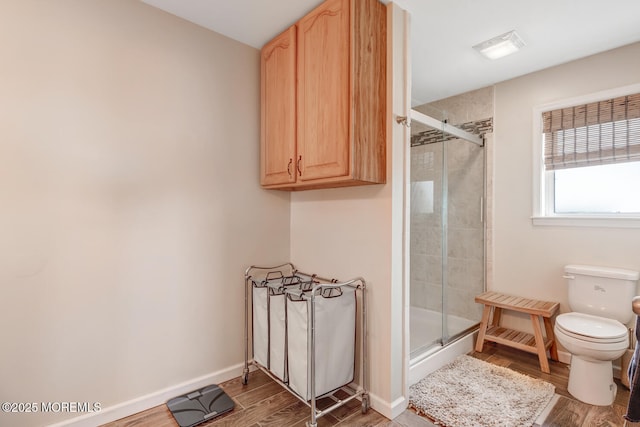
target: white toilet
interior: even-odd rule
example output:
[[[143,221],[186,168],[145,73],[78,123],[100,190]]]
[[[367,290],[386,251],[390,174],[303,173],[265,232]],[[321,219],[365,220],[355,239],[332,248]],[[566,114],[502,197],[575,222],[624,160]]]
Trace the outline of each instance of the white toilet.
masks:
[[[621,357],[629,346],[629,333],[626,325],[633,319],[632,300],[636,295],[636,288],[640,273],[636,271],[622,269],[581,265],[566,265],[564,278],[568,280],[568,303],[573,312],[557,315],[554,330],[556,339],[564,348],[572,354],[568,390],[575,398],[588,404],[604,406],[612,405],[618,388],[613,380],[612,361]]]

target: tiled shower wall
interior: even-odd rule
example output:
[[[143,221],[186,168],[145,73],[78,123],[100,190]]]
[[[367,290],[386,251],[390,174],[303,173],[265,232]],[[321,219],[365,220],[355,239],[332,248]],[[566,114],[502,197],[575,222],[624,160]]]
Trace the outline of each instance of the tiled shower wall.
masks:
[[[479,321],[481,316],[481,307],[474,302],[474,297],[483,291],[484,280],[491,281],[492,175],[492,148],[493,86],[420,106],[414,109],[441,120],[446,119],[449,124],[464,128],[479,126],[485,131],[485,147],[481,148],[469,142],[457,139],[431,144],[417,145],[433,137],[432,129],[412,124],[411,175],[411,235],[410,239],[411,259],[411,305],[437,311],[442,311],[442,202],[443,146],[447,143],[448,195],[448,233],[446,307],[448,314]],[[481,220],[481,198],[485,184],[484,216],[486,231]],[[482,176],[486,167],[486,181]]]

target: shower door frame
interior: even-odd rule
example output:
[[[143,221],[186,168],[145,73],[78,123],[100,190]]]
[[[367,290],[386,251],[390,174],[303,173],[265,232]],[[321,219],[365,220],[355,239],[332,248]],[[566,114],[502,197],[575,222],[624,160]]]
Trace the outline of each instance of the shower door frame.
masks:
[[[438,349],[445,347],[466,336],[471,332],[478,329],[480,321],[469,327],[450,336],[448,332],[448,309],[447,305],[448,263],[448,214],[449,194],[448,169],[447,165],[448,159],[447,148],[449,140],[444,140],[442,148],[443,152],[442,157],[443,164],[441,189],[442,193],[442,205],[440,210],[441,220],[441,233],[442,245],[441,252],[442,260],[441,264],[442,276],[441,282],[442,300],[440,340],[422,346],[418,349],[420,353],[414,356],[410,353],[409,359],[410,364],[417,363]],[[482,224],[482,288],[486,290],[486,239],[487,235],[485,207],[487,176],[486,154],[484,138],[470,133],[441,121],[415,110],[411,109],[409,125],[414,121],[476,145],[482,148],[483,180],[480,198],[480,220]]]

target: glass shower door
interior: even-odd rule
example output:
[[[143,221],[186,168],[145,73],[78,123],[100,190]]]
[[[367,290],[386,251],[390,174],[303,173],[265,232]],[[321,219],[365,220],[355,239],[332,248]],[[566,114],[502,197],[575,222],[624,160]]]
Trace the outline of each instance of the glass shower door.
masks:
[[[473,298],[484,291],[485,275],[485,148],[461,139],[450,139],[444,143],[445,183],[444,193],[446,201],[443,205],[443,238],[446,243],[443,252],[443,338],[443,345],[478,324],[481,318],[481,309]]]
[[[483,147],[448,134],[432,126],[423,126],[413,118],[411,143],[410,246],[410,348],[411,360],[435,347],[445,345],[479,323],[481,313],[474,301],[474,297],[484,289],[484,218],[485,156]],[[443,127],[447,116],[442,112],[432,109],[424,112],[443,121]]]

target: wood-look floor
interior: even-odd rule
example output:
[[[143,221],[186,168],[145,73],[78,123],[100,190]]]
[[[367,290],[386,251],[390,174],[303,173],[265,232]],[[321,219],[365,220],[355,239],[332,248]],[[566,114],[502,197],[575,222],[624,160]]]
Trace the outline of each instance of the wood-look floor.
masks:
[[[223,426],[252,427],[263,427],[270,426],[277,427],[288,426],[303,427],[310,416],[310,409],[288,391],[272,380],[260,370],[249,373],[248,385],[243,385],[239,377],[218,385],[234,400],[236,405],[233,411],[216,419],[199,425],[203,427]],[[388,419],[371,409],[365,414],[361,414],[361,405],[359,401],[354,400],[335,410],[318,420],[318,426],[386,426]],[[128,427],[132,426],[147,427],[174,427],[178,425],[166,405],[161,405],[151,409],[105,425],[109,427]],[[318,402],[319,409],[328,406],[328,400]]]
[[[504,366],[524,374],[547,381],[555,385],[559,399],[542,424],[536,424],[536,427],[624,427],[623,415],[626,411],[629,394],[628,390],[618,382],[618,393],[613,405],[605,407],[593,406],[574,400],[567,390],[569,369],[564,363],[550,361],[551,374],[545,374],[540,371],[537,356],[503,346],[486,343],[482,353],[474,352],[472,356],[500,366]],[[235,401],[236,407],[232,412],[199,426],[205,427],[218,426],[263,427],[269,426],[280,427],[288,426],[301,427],[308,421],[310,412],[309,408],[259,370],[250,374],[248,384],[243,386],[239,377],[219,385]],[[353,401],[318,420],[318,426],[397,427],[430,427],[435,425],[426,419],[416,415],[412,410],[407,410],[392,422],[370,408],[367,414],[361,414],[361,406],[359,402]],[[107,427],[177,427],[178,425],[165,405],[161,405],[151,409],[105,425]],[[639,427],[640,423],[627,423],[628,427]],[[318,404],[327,405],[326,401]]]

